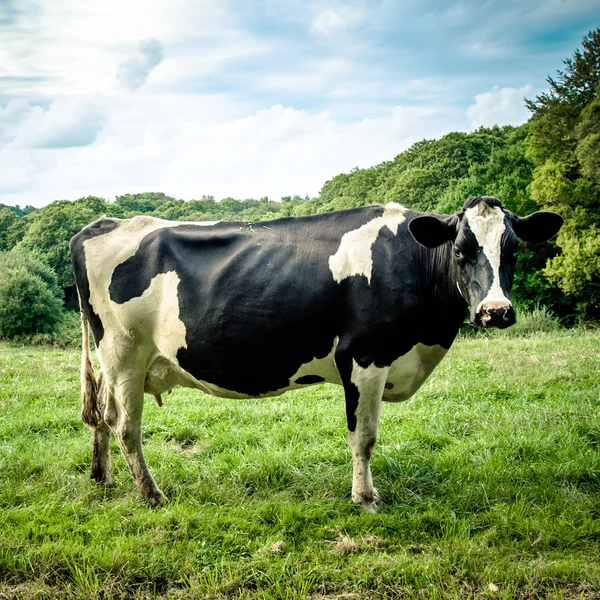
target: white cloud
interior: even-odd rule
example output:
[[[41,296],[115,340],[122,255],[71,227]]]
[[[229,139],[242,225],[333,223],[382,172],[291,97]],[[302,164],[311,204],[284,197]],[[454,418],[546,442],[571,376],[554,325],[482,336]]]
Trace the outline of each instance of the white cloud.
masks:
[[[235,20],[220,0],[178,0],[150,3],[145,0],[104,0],[100,2],[78,2],[74,0],[37,0],[18,23],[0,31],[2,39],[1,56],[3,75],[12,79],[3,81],[3,94],[37,96],[63,94],[104,93],[115,85],[115,65],[130,60],[131,48],[134,41],[158,38],[165,47],[178,43],[190,36],[226,36],[235,25]],[[131,65],[124,65],[124,76],[131,75]],[[136,70],[143,72],[145,63],[143,57]],[[147,47],[141,54],[149,59]]]
[[[39,106],[31,106],[22,100],[10,101],[3,113],[13,117],[13,121],[10,125],[8,130],[12,135],[14,143],[17,147],[28,148],[64,148],[85,146],[93,143],[105,124],[107,119],[105,109],[98,99],[86,97],[56,97],[47,110]]]
[[[118,81],[126,88],[131,90],[139,88],[146,83],[151,72],[159,65],[163,58],[163,47],[159,40],[155,38],[149,38],[138,43],[138,50],[136,55],[127,59],[118,65],[117,74]]]
[[[423,137],[436,135],[440,127],[436,110],[400,106],[377,118],[341,122],[329,111],[312,112],[276,105],[239,118],[228,116],[229,110],[221,108],[219,99],[177,99],[177,110],[166,112],[163,108],[171,103],[159,97],[148,98],[143,111],[135,98],[113,100],[110,120],[95,143],[86,147],[55,150],[37,150],[35,169],[39,176],[31,181],[20,175],[13,183],[14,193],[20,181],[20,194],[14,197],[9,193],[2,202],[40,205],[57,198],[73,198],[90,194],[112,197],[118,194],[148,190],[162,191],[186,199],[212,194],[219,198],[230,196],[239,198],[269,196],[276,199],[287,194],[316,195],[324,182],[340,172],[347,171],[356,166],[367,167],[392,157]],[[19,150],[14,146],[5,150],[17,156]]]
[[[328,6],[324,8],[320,7],[315,13],[310,25],[310,31],[315,34],[325,36],[341,30],[345,30],[353,27],[364,21],[367,15],[366,11],[359,7],[342,4],[340,5]]]
[[[0,140],[5,142],[10,141],[14,138],[19,125],[30,113],[32,108],[26,100],[22,98],[12,98],[3,109],[0,106]]]
[[[0,152],[0,172],[2,175],[0,178],[0,194],[15,194],[16,198],[20,198],[20,194],[23,190],[32,188],[35,175],[35,168],[32,162],[30,153],[24,150],[12,147],[4,147]],[[17,204],[18,200],[13,203]]]
[[[475,96],[475,103],[468,108],[466,113],[472,127],[513,124],[517,125],[526,121],[530,115],[525,107],[523,98],[531,93],[533,86],[527,85],[520,88],[499,88],[495,85],[491,92],[486,92]]]

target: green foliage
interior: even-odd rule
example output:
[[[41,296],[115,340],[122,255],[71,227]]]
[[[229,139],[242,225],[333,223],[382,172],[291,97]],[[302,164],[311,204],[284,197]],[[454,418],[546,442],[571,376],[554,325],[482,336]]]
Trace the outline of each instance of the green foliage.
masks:
[[[176,199],[161,193],[149,192],[134,194],[127,194],[115,197],[115,206],[122,210],[124,216],[131,216],[139,214],[151,213],[161,206]]]
[[[13,342],[20,344],[27,344],[35,346],[50,346],[58,348],[81,348],[81,329],[80,314],[78,310],[68,310],[62,309],[60,320],[51,331],[42,333],[42,332],[22,334],[12,338]]]
[[[59,287],[55,273],[42,259],[39,254],[13,250],[7,253],[0,254],[0,336],[12,339],[19,336],[27,336],[40,333],[51,333],[60,321],[62,314],[62,292]]]
[[[22,217],[27,215],[37,210],[34,206],[28,205],[22,208],[18,205],[10,206],[0,203],[0,210],[6,208],[14,212],[17,216]]]
[[[23,238],[20,243],[19,247],[40,251],[50,266],[55,270],[60,285],[64,290],[75,285],[70,262],[69,247],[69,239],[92,221],[104,214],[111,214],[112,206],[99,197],[89,196],[72,202],[65,200],[56,201],[36,212],[28,218],[29,222]]]
[[[207,221],[214,221],[219,220],[253,222],[260,220],[266,220],[291,215],[296,207],[306,201],[298,197],[288,198],[281,202],[272,201],[265,197],[258,200],[254,199],[238,200],[231,198],[226,198],[218,202],[211,196],[204,196],[199,200],[171,200],[162,204],[149,214],[156,217],[174,220]]]
[[[9,231],[13,228],[16,222],[20,220],[18,215],[13,211],[3,206],[0,210],[0,252],[4,252],[12,248]]]
[[[600,28],[588,33],[582,42],[583,50],[576,50],[572,59],[565,59],[565,71],[558,71],[556,78],[548,78],[549,92],[538,95],[535,101],[529,100],[528,105],[533,112],[527,143],[529,153],[536,165],[531,186],[531,195],[540,206],[560,212],[565,218],[565,223],[556,241],[562,253],[550,259],[545,272],[551,281],[576,300],[578,312],[581,317],[600,319],[600,99],[598,95],[600,88]]]
[[[348,174],[338,175],[324,185],[318,198],[300,207],[296,214],[307,214],[365,205],[373,203],[395,201],[409,207],[427,211],[439,211],[441,201],[446,198],[445,206],[452,212],[458,207],[481,186],[468,181],[471,167],[488,162],[494,150],[507,146],[515,128],[511,127],[478,128],[474,133],[450,133],[438,140],[424,140],[415,144],[393,160],[368,169],[357,169]]]

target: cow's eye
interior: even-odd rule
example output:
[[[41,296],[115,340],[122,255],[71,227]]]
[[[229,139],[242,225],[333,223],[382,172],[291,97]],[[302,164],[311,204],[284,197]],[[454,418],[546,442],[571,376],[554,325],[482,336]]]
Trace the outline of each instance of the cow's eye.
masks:
[[[464,255],[459,249],[455,248],[454,250],[454,254],[456,258],[456,259],[460,260],[464,258]]]

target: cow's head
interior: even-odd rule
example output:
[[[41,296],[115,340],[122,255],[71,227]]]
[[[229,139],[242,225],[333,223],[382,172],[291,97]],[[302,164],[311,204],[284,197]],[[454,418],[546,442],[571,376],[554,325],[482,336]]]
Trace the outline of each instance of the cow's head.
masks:
[[[497,198],[483,196],[467,199],[461,211],[448,217],[441,217],[430,215],[415,218],[409,224],[409,230],[416,241],[430,249],[451,241],[451,259],[454,266],[452,270],[459,291],[470,307],[470,319],[473,324],[489,327],[505,328],[515,323],[515,315],[510,296],[515,265],[518,253],[518,238],[528,242],[541,243],[556,235],[563,223],[562,217],[556,213],[543,211],[520,218],[503,209],[501,202]]]

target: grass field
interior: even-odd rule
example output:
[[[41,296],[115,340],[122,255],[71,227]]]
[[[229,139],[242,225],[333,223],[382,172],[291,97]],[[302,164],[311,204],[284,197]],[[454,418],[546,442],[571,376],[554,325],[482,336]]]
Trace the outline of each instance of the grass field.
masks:
[[[216,399],[181,389],[166,397],[163,409],[147,396],[144,424],[145,454],[156,480],[171,501],[162,509],[153,509],[138,500],[130,473],[113,441],[114,487],[105,489],[88,480],[91,438],[79,419],[79,352],[0,345],[0,598],[344,598],[600,598],[600,332],[573,331],[510,339],[462,339],[414,399],[404,404],[384,406],[379,439],[372,462],[375,482],[387,504],[377,515],[361,513],[350,501],[351,469],[341,388],[320,385],[273,399],[250,401]]]

